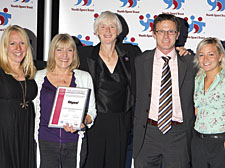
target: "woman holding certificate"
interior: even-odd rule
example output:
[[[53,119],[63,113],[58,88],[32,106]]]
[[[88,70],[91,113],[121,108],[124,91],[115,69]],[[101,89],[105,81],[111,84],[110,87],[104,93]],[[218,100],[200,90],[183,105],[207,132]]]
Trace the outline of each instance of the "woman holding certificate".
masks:
[[[194,93],[195,109],[196,119],[194,129],[194,136],[192,140],[192,164],[193,168],[220,168],[225,167],[225,55],[224,57],[225,52],[223,47],[221,43],[217,38],[210,38],[206,38],[200,42],[197,48],[197,52],[195,61],[197,66],[199,67],[199,71],[196,77],[195,82],[195,95]]]
[[[37,93],[37,86],[33,78],[35,74],[36,70],[33,64],[33,59],[29,39],[24,29],[16,25],[12,25],[7,28],[4,32],[1,38],[0,47],[0,167],[5,168],[36,168],[35,155],[34,127],[34,107],[32,100],[36,97]]]
[[[67,124],[62,128],[51,128],[48,126],[52,110],[57,89],[58,86],[65,87],[70,87],[87,88],[91,90],[88,107],[87,113],[85,115],[84,120],[85,124],[89,127],[93,124],[94,119],[96,115],[95,102],[92,80],[90,75],[86,72],[76,69],[79,65],[79,58],[78,58],[76,46],[72,37],[67,34],[57,34],[53,39],[50,46],[48,60],[46,69],[37,72],[35,79],[37,83],[38,87],[38,95],[35,101],[36,119],[35,135],[35,139],[39,141],[40,155],[40,168],[56,168],[60,167],[65,168],[69,168],[76,167],[77,163],[79,163],[81,168],[84,163],[86,158],[85,143],[84,144],[85,138],[83,138],[82,148],[79,154],[79,147],[78,143],[79,135],[72,127]],[[77,157],[80,158],[80,163],[78,162]],[[82,128],[85,126],[82,124]]]

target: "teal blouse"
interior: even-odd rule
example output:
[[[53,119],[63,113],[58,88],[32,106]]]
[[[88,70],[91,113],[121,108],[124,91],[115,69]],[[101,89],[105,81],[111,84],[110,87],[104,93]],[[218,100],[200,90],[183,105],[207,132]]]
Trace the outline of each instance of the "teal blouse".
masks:
[[[225,70],[221,70],[216,76],[215,79],[206,92],[206,94],[204,94],[204,79],[206,76],[205,74],[203,78],[196,77],[195,80],[195,89],[194,98],[195,106],[197,109],[197,114],[194,129],[199,132],[205,134],[209,134],[224,133],[225,131]]]

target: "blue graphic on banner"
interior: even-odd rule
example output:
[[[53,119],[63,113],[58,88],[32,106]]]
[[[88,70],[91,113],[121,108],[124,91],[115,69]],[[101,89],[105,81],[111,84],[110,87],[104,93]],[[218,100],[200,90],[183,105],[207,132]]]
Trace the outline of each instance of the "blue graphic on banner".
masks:
[[[138,47],[138,43],[135,43],[135,38],[132,37],[130,42],[129,40],[128,42],[127,37],[125,37],[123,41],[123,43],[129,43],[127,44],[137,45]]]
[[[8,20],[11,19],[11,14],[8,13],[8,9],[6,8],[4,8],[2,13],[1,11],[0,14],[0,25],[4,25],[4,26],[8,24]]]
[[[225,9],[225,0],[207,0],[208,3],[211,7],[212,5],[212,7],[211,11],[215,9],[217,8],[215,7],[218,7],[217,11],[224,11]]]
[[[153,29],[153,25],[154,19],[152,19],[151,20],[150,15],[149,13],[146,14],[146,18],[144,22],[144,16],[143,15],[139,16],[140,21],[139,19],[140,24],[145,28],[141,31],[145,31],[149,29],[150,28],[151,28],[150,31],[154,30]]]
[[[89,6],[92,2],[92,0],[78,0],[76,4],[74,5],[77,6],[82,4],[82,6]],[[83,1],[83,5],[82,3]]]
[[[23,3],[27,3],[31,0],[17,0],[13,1],[16,2],[21,1]]]
[[[206,24],[205,22],[202,22],[202,17],[199,17],[197,21],[195,20],[195,16],[192,15],[190,18],[191,20],[191,24],[189,24],[189,32],[195,31],[192,33],[198,33],[198,34],[202,32],[204,26],[205,28]],[[183,18],[187,21],[188,21],[188,18]]]
[[[184,3],[184,0],[162,0],[169,6],[165,9],[168,9],[172,7],[174,4],[174,8],[172,8],[177,10],[180,9],[182,7],[182,3]]]
[[[88,40],[90,40],[90,37],[88,36],[85,37],[85,40],[82,40],[82,36],[80,33],[77,37],[81,42],[83,45],[84,46],[92,46],[93,44],[93,42]]]
[[[119,0],[123,3],[121,7],[127,6],[128,2],[129,4],[129,6],[127,7],[132,8],[133,8],[137,6],[137,1],[140,1],[138,0]]]

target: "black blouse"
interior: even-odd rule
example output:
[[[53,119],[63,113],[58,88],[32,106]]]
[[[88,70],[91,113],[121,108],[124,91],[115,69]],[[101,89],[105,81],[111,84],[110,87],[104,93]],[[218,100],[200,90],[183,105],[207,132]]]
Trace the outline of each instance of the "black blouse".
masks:
[[[100,56],[98,58],[97,75],[98,73],[97,80],[97,86],[98,84],[96,91],[96,99],[97,111],[103,113],[123,113],[127,95],[126,89],[128,84],[128,82],[126,76],[121,63],[119,59],[118,60],[114,70],[112,74]]]

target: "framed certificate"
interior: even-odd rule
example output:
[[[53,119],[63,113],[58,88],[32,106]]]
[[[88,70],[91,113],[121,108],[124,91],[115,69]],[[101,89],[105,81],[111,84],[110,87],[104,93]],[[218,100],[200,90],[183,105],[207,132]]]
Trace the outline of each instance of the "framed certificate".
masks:
[[[81,127],[86,107],[88,97],[90,93],[90,89],[85,88],[69,87],[58,87],[56,93],[54,102],[49,122],[49,127],[59,128],[63,128],[64,125],[69,124],[69,126],[73,125],[73,128],[79,130]]]

